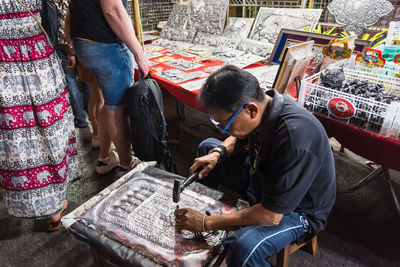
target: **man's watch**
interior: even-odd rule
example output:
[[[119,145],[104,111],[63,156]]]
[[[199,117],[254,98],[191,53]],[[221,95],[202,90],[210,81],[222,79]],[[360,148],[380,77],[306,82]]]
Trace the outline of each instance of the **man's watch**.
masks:
[[[226,147],[222,145],[217,145],[217,146],[210,150],[209,153],[209,154],[213,152],[218,152],[220,154],[220,158],[219,158],[218,162],[220,162],[226,157],[227,153]]]

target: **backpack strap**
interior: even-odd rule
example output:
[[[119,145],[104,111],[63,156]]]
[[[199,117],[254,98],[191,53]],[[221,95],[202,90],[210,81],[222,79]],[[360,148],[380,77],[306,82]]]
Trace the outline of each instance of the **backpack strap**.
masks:
[[[165,140],[167,136],[167,125],[164,114],[164,109],[163,105],[162,94],[160,89],[157,83],[154,79],[147,79],[147,81],[152,83],[155,85],[153,86],[149,86],[149,88],[151,91],[157,104],[159,110],[161,115],[162,124],[163,128],[162,139],[161,141],[165,141]]]
[[[150,89],[150,90],[153,95],[155,101],[159,110],[163,128],[162,133],[161,143],[164,145],[165,149],[164,154],[165,152],[163,159],[161,160],[164,165],[165,169],[170,172],[177,173],[177,170],[175,165],[173,162],[172,155],[169,149],[168,150],[167,137],[167,125],[164,114],[164,109],[162,95],[161,90],[158,84],[155,80],[150,78],[146,78],[147,82],[148,83],[152,83],[153,85],[146,86]],[[160,164],[161,162],[157,162],[157,164]]]

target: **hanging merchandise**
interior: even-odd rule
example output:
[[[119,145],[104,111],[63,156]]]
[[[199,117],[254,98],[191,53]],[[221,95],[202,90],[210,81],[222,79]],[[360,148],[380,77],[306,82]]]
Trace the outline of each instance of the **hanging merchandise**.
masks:
[[[324,56],[337,60],[348,59],[351,57],[352,53],[352,49],[350,49],[348,44],[350,40],[346,39],[332,39],[328,44],[323,47],[322,52]]]
[[[390,2],[386,0],[333,0],[328,6],[328,10],[334,15],[336,20],[338,24],[343,25],[344,31],[348,33],[355,33],[358,37],[365,28],[374,24],[378,21],[379,18],[389,14],[394,8]]]
[[[378,50],[367,48],[364,53],[359,53],[356,57],[356,62],[362,65],[369,67],[383,68],[385,65],[386,61],[382,56],[382,52]]]
[[[385,44],[390,46],[391,45],[400,45],[400,21],[394,21],[390,22],[388,31]]]
[[[330,65],[336,63],[341,60],[349,59],[351,56],[355,47],[355,44],[356,36],[351,36],[346,38],[340,39],[332,39],[328,44],[324,46],[322,50],[322,54],[324,55],[324,60],[322,65],[320,69],[322,70],[326,68]]]

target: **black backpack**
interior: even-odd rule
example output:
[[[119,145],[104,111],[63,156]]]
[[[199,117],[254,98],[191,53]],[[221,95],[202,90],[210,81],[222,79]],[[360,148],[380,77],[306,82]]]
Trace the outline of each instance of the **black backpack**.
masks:
[[[131,139],[133,150],[138,158],[145,161],[157,161],[158,166],[163,168],[168,171],[176,173],[176,169],[173,163],[171,153],[167,144],[167,125],[163,111],[164,111],[162,93],[159,86],[156,81],[148,77],[142,78],[127,90],[128,104],[128,112],[130,121]]]

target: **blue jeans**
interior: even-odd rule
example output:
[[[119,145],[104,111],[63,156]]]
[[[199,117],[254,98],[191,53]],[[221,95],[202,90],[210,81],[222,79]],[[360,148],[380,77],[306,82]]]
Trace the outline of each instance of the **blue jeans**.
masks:
[[[227,251],[226,260],[228,266],[270,266],[267,259],[281,250],[287,245],[301,238],[309,232],[309,225],[307,217],[296,212],[292,212],[292,213],[284,215],[279,225],[275,226],[251,226],[243,227],[238,230],[231,236],[227,238],[222,243]]]
[[[68,49],[66,45],[57,45],[56,48],[57,53],[62,63],[62,68],[63,68],[68,86],[73,113],[76,119],[85,124],[86,122],[86,116],[84,111],[82,98],[79,90],[77,84],[76,77],[77,75],[75,70],[70,70],[66,69],[67,63],[68,62],[67,57],[68,53]]]
[[[266,259],[280,251],[288,244],[306,237],[310,229],[306,215],[295,212],[284,215],[278,226],[251,226],[243,227],[238,230],[231,236],[224,240],[223,244],[227,251],[227,260],[228,266],[270,266]],[[250,162],[247,153],[226,158],[222,162],[217,164],[213,171],[206,177],[198,181],[207,186],[218,189],[222,186],[238,193],[242,198],[247,200],[252,205],[260,202],[255,197],[247,193],[250,178],[249,176]],[[209,138],[200,143],[197,153],[198,157],[208,154],[209,151],[221,143],[221,141],[213,138]]]
[[[248,200],[246,193],[249,185],[249,178],[248,171],[250,167],[250,162],[249,158],[247,154],[241,154],[226,158],[223,162],[217,164],[213,171],[206,177],[198,181],[207,186],[221,191],[223,187],[227,188],[239,194],[242,199]],[[213,138],[208,138],[200,143],[197,153],[197,157],[200,157],[204,155],[207,155],[210,150],[220,144],[222,142],[220,140]]]
[[[84,67],[88,69],[96,80],[103,94],[105,106],[110,109],[118,109],[123,108],[126,104],[126,99],[125,94],[126,90],[134,84],[134,73],[133,56],[125,44],[113,44],[99,43],[77,38],[74,38],[73,42],[74,42],[75,51],[79,61]]]

